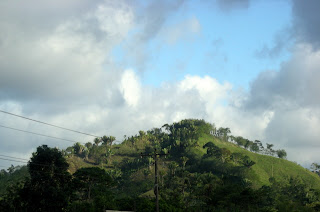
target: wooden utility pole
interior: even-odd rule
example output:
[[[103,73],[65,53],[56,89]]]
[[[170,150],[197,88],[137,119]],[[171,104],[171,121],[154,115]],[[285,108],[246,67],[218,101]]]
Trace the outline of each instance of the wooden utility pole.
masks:
[[[159,212],[159,195],[158,178],[158,156],[165,156],[169,154],[157,153],[156,149],[155,148],[154,153],[149,154],[145,154],[141,153],[141,157],[153,157],[155,162],[155,180],[154,191],[156,198],[156,212]]]

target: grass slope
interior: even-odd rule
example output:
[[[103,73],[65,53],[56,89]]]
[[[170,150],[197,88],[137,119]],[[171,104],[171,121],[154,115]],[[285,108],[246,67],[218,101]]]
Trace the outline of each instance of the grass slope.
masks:
[[[251,169],[252,175],[257,176],[253,183],[258,187],[265,185],[269,185],[269,178],[273,176],[278,182],[286,182],[291,177],[297,177],[312,187],[320,189],[320,177],[314,173],[293,162],[284,159],[276,158],[271,156],[263,155],[251,152],[234,144],[229,142],[225,142],[218,139],[211,135],[204,135],[200,138],[199,143],[200,147],[206,143],[211,141],[219,147],[228,149],[232,152],[238,152],[249,156],[256,163]],[[204,154],[207,151],[198,147]]]
[[[192,151],[201,157],[206,153],[206,149],[202,148],[204,144],[211,141],[219,147],[227,149],[233,153],[238,152],[250,157],[256,164],[251,167],[249,178],[252,182],[254,187],[258,188],[264,185],[270,185],[269,178],[274,177],[276,181],[283,183],[287,182],[292,177],[301,179],[304,182],[311,187],[316,189],[320,189],[320,177],[312,172],[293,162],[287,160],[259,154],[251,152],[232,143],[223,141],[209,134],[203,133],[198,142],[198,147],[194,147]],[[111,148],[114,153],[112,157],[112,162],[103,168],[110,169],[114,168],[112,164],[121,163],[122,160],[132,160],[138,157],[143,148],[143,143],[149,141],[141,140],[136,142],[141,143],[141,147],[139,151],[125,144],[120,144],[112,146]],[[67,159],[70,165],[70,172],[73,173],[78,169],[84,167],[90,167],[94,166],[101,167],[76,156],[74,156]],[[134,181],[141,181],[145,180],[142,174],[141,175],[140,179],[134,179]],[[170,163],[170,160],[166,159],[166,164]]]

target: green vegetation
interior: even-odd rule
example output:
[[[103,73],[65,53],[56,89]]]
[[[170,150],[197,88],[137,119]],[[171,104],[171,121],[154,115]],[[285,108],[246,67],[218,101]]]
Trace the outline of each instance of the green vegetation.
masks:
[[[265,149],[260,141],[251,141],[245,138],[232,136],[230,128],[222,128],[216,129],[213,125],[201,120],[188,119],[144,132],[140,130],[138,135],[125,138],[121,144],[113,144],[115,137],[109,135],[94,139],[93,143],[89,142],[84,145],[77,143],[65,150],[52,149],[46,146],[39,147],[30,160],[28,167],[12,167],[8,172],[2,169],[0,181],[0,211],[102,211],[106,209],[120,210],[155,211],[154,197],[154,160],[150,157],[140,157],[140,153],[150,154],[156,150],[169,155],[158,158],[158,181],[160,193],[160,211],[318,211],[320,207],[320,176],[292,162],[286,160],[286,150],[273,150],[273,145],[268,143]],[[313,172],[318,172],[320,167],[316,162],[313,166]]]

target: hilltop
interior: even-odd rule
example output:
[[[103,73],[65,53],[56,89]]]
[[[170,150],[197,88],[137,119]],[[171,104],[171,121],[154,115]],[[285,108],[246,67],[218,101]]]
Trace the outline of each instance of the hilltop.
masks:
[[[170,125],[165,125],[161,128],[154,128],[146,132],[140,130],[138,135],[127,138],[120,144],[114,145],[110,145],[110,140],[108,136],[103,137],[100,141],[95,140],[96,143],[88,144],[82,147],[79,143],[67,149],[65,153],[69,163],[71,174],[81,167],[102,166],[108,170],[117,169],[122,162],[134,162],[140,158],[140,153],[149,153],[156,149],[163,152],[170,152],[169,157],[159,159],[166,164],[162,167],[168,170],[168,164],[175,161],[181,168],[181,157],[185,156],[190,157],[185,165],[187,169],[192,167],[196,161],[205,156],[208,150],[202,147],[207,143],[211,142],[219,148],[228,150],[226,164],[231,163],[236,165],[235,158],[236,153],[241,154],[241,157],[247,157],[255,163],[249,170],[247,178],[258,188],[264,185],[270,185],[269,179],[273,178],[278,181],[284,183],[290,178],[299,178],[304,182],[314,188],[320,188],[320,177],[316,174],[291,161],[274,156],[266,155],[266,150],[260,143],[260,149],[255,151],[250,151],[250,145],[256,145],[256,143],[243,138],[241,138],[250,144],[245,147],[236,143],[237,137],[229,136],[230,132],[225,133],[223,132],[219,134],[213,124],[209,124],[202,120],[185,120]],[[92,153],[86,152],[87,147],[91,148]],[[221,131],[229,128],[220,128]],[[210,171],[209,169],[203,171]]]

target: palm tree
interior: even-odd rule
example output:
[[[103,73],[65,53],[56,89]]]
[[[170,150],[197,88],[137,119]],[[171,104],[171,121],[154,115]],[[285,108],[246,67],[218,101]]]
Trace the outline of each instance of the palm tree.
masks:
[[[109,148],[106,153],[107,161],[108,164],[109,162],[110,160],[111,162],[111,157],[113,154],[112,150]]]
[[[112,144],[112,143],[117,139],[113,136],[109,136],[109,141],[110,147]]]
[[[101,140],[103,144],[103,145],[107,145],[109,142],[109,137],[104,135],[101,139]]]
[[[91,142],[87,142],[85,145],[86,148],[90,151],[90,150],[92,147],[92,143]]]
[[[98,144],[102,142],[101,138],[96,138],[95,137],[94,142],[96,146],[100,145]]]
[[[180,158],[182,162],[183,169],[185,169],[186,162],[189,160],[187,157],[184,156]]]
[[[170,170],[171,176],[173,176],[174,178],[176,169],[178,166],[178,164],[174,161],[170,163],[168,167]]]

